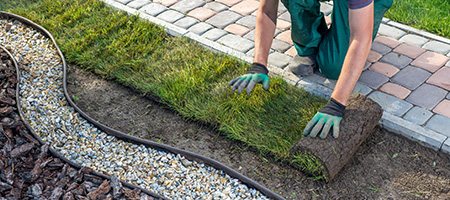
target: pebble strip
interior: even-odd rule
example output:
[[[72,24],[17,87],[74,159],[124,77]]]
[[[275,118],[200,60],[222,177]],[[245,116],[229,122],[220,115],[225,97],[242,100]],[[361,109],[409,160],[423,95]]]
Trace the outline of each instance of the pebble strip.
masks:
[[[0,19],[0,45],[10,46],[17,61],[26,65],[21,69],[20,86],[20,97],[22,109],[25,118],[40,137],[48,144],[65,157],[83,166],[91,167],[95,170],[118,176],[122,180],[137,185],[148,190],[172,199],[269,199],[254,188],[250,188],[239,180],[231,177],[223,172],[212,167],[195,161],[190,161],[181,156],[147,147],[126,142],[109,135],[96,128],[77,113],[68,104],[65,98],[62,86],[63,76],[63,67],[62,62],[51,40],[43,36],[40,32],[17,21]]]

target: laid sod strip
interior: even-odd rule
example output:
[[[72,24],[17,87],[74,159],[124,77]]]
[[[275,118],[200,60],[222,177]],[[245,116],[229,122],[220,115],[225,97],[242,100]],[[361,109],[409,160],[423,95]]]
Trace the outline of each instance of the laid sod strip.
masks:
[[[385,16],[386,17],[394,21],[409,25],[416,28],[424,30],[450,39],[450,0],[394,0],[393,6],[388,11]]]
[[[7,0],[1,5],[0,9],[24,16],[47,28],[55,37],[68,62],[73,63],[87,70],[91,70],[107,79],[116,81],[144,93],[148,93],[158,97],[161,101],[187,118],[214,125],[216,129],[225,133],[231,138],[241,141],[256,149],[263,155],[273,156],[277,160],[290,162],[289,151],[290,146],[301,138],[301,132],[308,121],[326,101],[286,83],[281,78],[271,77],[271,88],[267,93],[259,85],[250,96],[234,93],[227,86],[228,82],[248,70],[250,65],[232,57],[212,52],[186,38],[178,37],[170,37],[159,27],[135,16],[131,16],[106,6],[102,2],[94,0],[63,0],[59,1],[51,0],[28,1],[19,3]],[[303,169],[321,169],[314,161],[294,159],[304,165]]]

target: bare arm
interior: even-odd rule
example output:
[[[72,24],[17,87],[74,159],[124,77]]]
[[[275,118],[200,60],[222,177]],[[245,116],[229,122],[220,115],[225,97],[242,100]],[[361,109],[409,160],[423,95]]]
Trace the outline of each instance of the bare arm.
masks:
[[[255,35],[255,54],[253,62],[257,62],[267,66],[268,56],[274,35],[276,24],[277,13],[278,3],[279,0],[261,0],[257,13]]]
[[[342,104],[345,105],[355,86],[360,76],[368,56],[371,47],[373,28],[373,19],[374,11],[373,2],[371,4],[363,8],[351,10],[350,8],[349,13],[350,41],[349,48],[344,61],[342,69],[335,88],[331,96],[333,98]]]

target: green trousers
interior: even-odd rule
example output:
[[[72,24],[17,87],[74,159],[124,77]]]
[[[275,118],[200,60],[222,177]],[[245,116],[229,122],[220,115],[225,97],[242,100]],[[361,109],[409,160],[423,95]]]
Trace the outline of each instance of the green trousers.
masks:
[[[320,72],[330,79],[338,79],[349,45],[350,34],[348,13],[349,15],[348,0],[334,0],[332,15],[331,14],[332,23],[330,28],[327,27],[323,14],[320,10],[320,5],[319,0],[281,0],[290,13],[292,26],[291,31],[291,36],[295,47],[299,55],[308,55],[317,54],[316,59]],[[374,40],[385,12],[392,6],[393,0],[374,0],[374,17],[373,38]]]

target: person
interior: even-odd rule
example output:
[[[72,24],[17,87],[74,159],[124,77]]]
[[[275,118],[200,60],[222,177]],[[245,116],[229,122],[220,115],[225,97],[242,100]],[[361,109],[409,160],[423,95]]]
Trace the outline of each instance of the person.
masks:
[[[287,68],[290,71],[299,76],[309,76],[316,68],[328,78],[338,80],[327,104],[322,107],[309,122],[302,133],[314,137],[326,138],[330,131],[335,139],[339,136],[339,126],[347,102],[361,74],[368,56],[373,40],[376,35],[385,12],[392,6],[393,0],[334,0],[331,18],[332,25],[328,28],[324,18],[324,14],[320,12],[320,0],[281,0],[291,16],[291,37],[298,54],[292,59]],[[269,80],[267,67],[267,59],[276,27],[278,0],[261,0],[257,13],[255,35],[255,51],[252,68],[243,75],[230,81],[229,86],[241,93],[245,88],[248,96],[257,84],[261,84],[266,91],[269,87]]]

